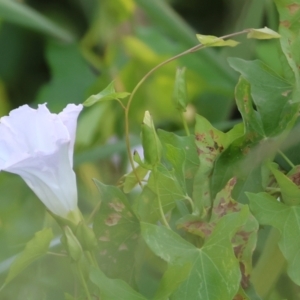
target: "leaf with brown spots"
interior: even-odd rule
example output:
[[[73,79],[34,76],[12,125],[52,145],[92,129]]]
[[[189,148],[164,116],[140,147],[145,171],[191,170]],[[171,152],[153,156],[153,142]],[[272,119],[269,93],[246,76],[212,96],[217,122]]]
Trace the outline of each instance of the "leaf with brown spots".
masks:
[[[241,211],[245,205],[239,203],[233,200],[231,195],[235,184],[236,184],[236,179],[232,178],[221,192],[218,193],[214,201],[209,222],[200,219],[195,216],[187,216],[181,219],[178,224],[178,227],[183,229],[188,232],[199,236],[206,241],[211,235],[218,223],[224,216]],[[254,217],[249,213],[242,227],[239,228],[231,240],[235,254],[239,261],[241,273],[241,284],[243,288],[248,287],[250,274],[252,269],[252,255],[255,248],[258,228],[258,223]]]
[[[149,224],[141,223],[142,235],[148,245],[155,254],[170,264],[181,262],[183,264],[190,263],[192,267],[187,278],[179,287],[172,296],[171,299],[176,300],[189,300],[193,299],[210,300],[232,300],[238,291],[240,285],[241,275],[239,269],[239,264],[232,249],[231,240],[236,231],[242,226],[247,219],[249,211],[245,205],[240,212],[229,214],[221,218],[211,234],[200,249],[185,240],[173,231],[166,228],[166,227]]]
[[[173,133],[167,132],[162,130],[158,130],[158,135],[160,139],[163,146],[163,156],[171,165],[175,171],[175,175],[179,181],[184,181],[185,185],[185,190],[188,195],[192,196],[192,188],[193,180],[199,166],[199,162],[196,145],[195,144],[195,137],[191,135],[189,136],[178,136]],[[185,156],[183,161],[179,161],[175,156],[174,153],[170,151],[170,147],[167,146],[168,144],[174,147],[183,151]],[[181,170],[183,170],[183,175],[184,179],[180,179],[182,178]]]
[[[125,195],[116,187],[105,185],[95,180],[95,183],[100,192],[101,198],[101,204],[99,212],[95,215],[94,224],[94,231],[98,240],[99,247],[98,258],[100,267],[107,276],[113,278],[120,278],[131,284],[132,284],[134,280],[135,250],[139,241],[140,231],[139,222],[131,208]]]
[[[154,176],[155,177],[153,173],[151,173],[149,178],[148,183],[144,188],[142,192],[134,201],[133,207],[136,213],[140,218],[142,220],[146,222],[154,223],[161,219],[158,200],[157,195],[157,189],[160,194],[161,202],[164,212],[167,213],[173,209],[176,205],[176,201],[185,199],[186,194],[181,185],[176,178],[174,170],[168,170],[165,166],[160,164],[157,168],[156,172],[157,180],[157,188]]]
[[[195,134],[195,141],[199,155],[199,161],[200,165],[194,179],[194,184],[193,197],[199,215],[204,216],[207,214],[212,204],[210,185],[210,177],[212,173],[216,159],[228,146],[235,139],[243,134],[243,129],[239,126],[235,126],[232,130],[227,133],[223,133],[215,128],[202,116],[198,115],[196,119]]]
[[[294,102],[298,99],[299,95],[300,81],[299,73],[300,59],[299,47],[300,43],[300,34],[299,36],[300,25],[299,21],[300,17],[300,5],[299,1],[291,0],[275,0],[276,5],[279,13],[280,24],[279,28],[279,32],[281,36],[280,43],[281,41],[281,47],[284,54],[288,63],[293,71],[295,79],[291,78],[292,82],[296,81],[297,90],[294,94]]]
[[[281,193],[281,197],[283,202],[288,205],[299,205],[300,203],[300,191],[299,186],[296,185],[291,178],[280,171],[278,170],[274,164],[269,164],[269,167],[274,176],[275,177],[280,189]],[[292,178],[296,179],[297,177],[297,173],[292,174]]]

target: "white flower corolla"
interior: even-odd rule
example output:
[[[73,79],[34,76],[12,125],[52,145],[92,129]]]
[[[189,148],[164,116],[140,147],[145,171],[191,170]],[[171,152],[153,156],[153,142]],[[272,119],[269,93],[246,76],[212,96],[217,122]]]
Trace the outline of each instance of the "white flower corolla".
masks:
[[[73,170],[73,151],[76,133],[77,119],[79,114],[83,107],[82,105],[69,104],[60,114],[54,114],[49,111],[45,104],[41,104],[37,109],[33,109],[26,105],[20,107],[10,112],[9,116],[2,117],[0,120],[0,171],[4,171],[16,174],[22,177],[27,184],[44,204],[49,211],[63,218],[67,218],[73,214],[77,214],[78,210],[77,205],[77,189],[75,172]]]

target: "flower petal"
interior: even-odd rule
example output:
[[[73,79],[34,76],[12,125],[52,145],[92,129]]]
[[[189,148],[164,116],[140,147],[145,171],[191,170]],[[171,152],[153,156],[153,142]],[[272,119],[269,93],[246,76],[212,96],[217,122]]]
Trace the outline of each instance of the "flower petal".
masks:
[[[77,117],[82,109],[82,105],[68,105],[63,112],[58,115],[51,113],[46,106],[46,104],[38,105],[38,109],[33,109],[26,105],[14,110],[6,117],[0,118],[0,171],[7,171],[21,176],[24,180],[50,211],[62,217],[66,217],[69,212],[77,209],[77,196],[76,177],[72,168],[73,162],[73,150],[75,139]]]

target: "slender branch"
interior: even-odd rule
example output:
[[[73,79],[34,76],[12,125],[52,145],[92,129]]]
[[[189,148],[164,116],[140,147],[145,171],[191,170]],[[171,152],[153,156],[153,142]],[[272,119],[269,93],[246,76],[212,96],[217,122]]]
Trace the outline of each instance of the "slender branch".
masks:
[[[114,100],[118,101],[121,106],[125,111],[126,109],[126,108],[120,99],[117,98]]]

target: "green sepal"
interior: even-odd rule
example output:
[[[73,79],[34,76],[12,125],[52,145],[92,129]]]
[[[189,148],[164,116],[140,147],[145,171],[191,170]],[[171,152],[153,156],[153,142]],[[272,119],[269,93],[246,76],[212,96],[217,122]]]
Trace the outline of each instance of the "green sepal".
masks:
[[[81,245],[77,238],[74,234],[71,228],[67,226],[66,226],[63,228],[64,234],[61,239],[62,244],[65,246],[70,257],[73,261],[78,262],[82,256],[83,252],[83,250]]]
[[[92,250],[97,247],[97,240],[94,232],[93,229],[88,226],[87,225],[85,222],[80,222],[82,223],[79,223],[76,229],[76,236],[81,245],[83,250],[91,251]]]

